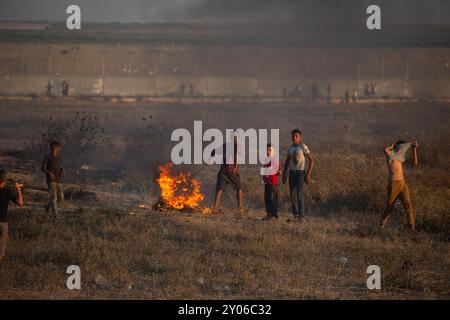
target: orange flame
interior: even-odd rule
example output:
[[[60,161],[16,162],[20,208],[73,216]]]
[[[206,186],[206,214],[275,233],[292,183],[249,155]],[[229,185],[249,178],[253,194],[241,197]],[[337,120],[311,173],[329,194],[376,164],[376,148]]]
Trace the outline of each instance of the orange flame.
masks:
[[[176,175],[171,175],[171,170],[173,166],[173,163],[169,163],[159,167],[160,175],[158,179],[156,180],[160,188],[161,193],[161,197],[167,207],[179,210],[188,209],[199,208],[199,204],[203,201],[205,197],[201,192],[199,180],[191,177],[190,173],[186,173],[182,172]],[[200,208],[203,213],[209,213],[209,208]]]

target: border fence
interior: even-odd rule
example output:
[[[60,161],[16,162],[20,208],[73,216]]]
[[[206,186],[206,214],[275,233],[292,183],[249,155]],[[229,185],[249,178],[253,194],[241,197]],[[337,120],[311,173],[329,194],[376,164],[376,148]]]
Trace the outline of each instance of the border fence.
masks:
[[[88,96],[221,97],[273,97],[356,98],[374,97],[383,98],[450,98],[450,48],[438,48],[402,47],[398,48],[380,47],[354,48],[295,46],[275,47],[239,45],[233,46],[219,45],[199,46],[177,45],[152,46],[140,45],[125,45],[2,43],[0,47],[0,95],[54,95]]]

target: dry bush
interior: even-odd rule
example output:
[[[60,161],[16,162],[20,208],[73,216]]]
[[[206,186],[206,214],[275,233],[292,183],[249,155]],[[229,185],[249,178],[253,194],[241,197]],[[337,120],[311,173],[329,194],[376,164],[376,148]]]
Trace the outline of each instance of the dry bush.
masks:
[[[42,121],[40,133],[36,135],[30,140],[29,145],[25,152],[28,156],[39,162],[48,151],[50,142],[54,140],[58,141],[62,144],[63,160],[66,165],[78,168],[85,162],[90,163],[93,158],[98,159],[109,143],[109,139],[105,134],[105,130],[100,126],[99,121],[96,115],[92,115],[85,112],[76,112],[73,118],[69,120],[56,120],[52,117]]]

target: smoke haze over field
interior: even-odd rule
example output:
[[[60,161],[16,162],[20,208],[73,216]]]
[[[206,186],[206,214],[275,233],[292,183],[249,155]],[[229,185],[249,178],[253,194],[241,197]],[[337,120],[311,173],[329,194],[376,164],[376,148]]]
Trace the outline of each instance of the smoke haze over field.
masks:
[[[450,1],[446,0],[337,0],[193,0],[117,0],[80,0],[76,1],[66,0],[0,0],[0,20],[5,21],[17,20],[24,21],[64,21],[66,17],[65,10],[69,4],[78,4],[81,8],[84,21],[95,22],[149,23],[156,22],[309,22],[349,22],[362,21],[366,17],[365,10],[369,4],[377,4],[382,8],[382,20],[387,23],[448,24],[450,12]]]

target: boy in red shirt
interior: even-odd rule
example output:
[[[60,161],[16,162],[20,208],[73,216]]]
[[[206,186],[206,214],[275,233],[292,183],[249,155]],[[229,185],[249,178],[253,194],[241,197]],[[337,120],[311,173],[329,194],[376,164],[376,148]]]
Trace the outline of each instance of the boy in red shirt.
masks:
[[[278,178],[281,174],[281,168],[278,161],[274,157],[275,150],[271,144],[267,144],[267,155],[270,160],[268,164],[264,165],[265,168],[269,168],[269,175],[263,175],[264,189],[264,196],[265,206],[267,215],[262,219],[266,221],[273,219],[278,219],[277,211],[278,207]]]

